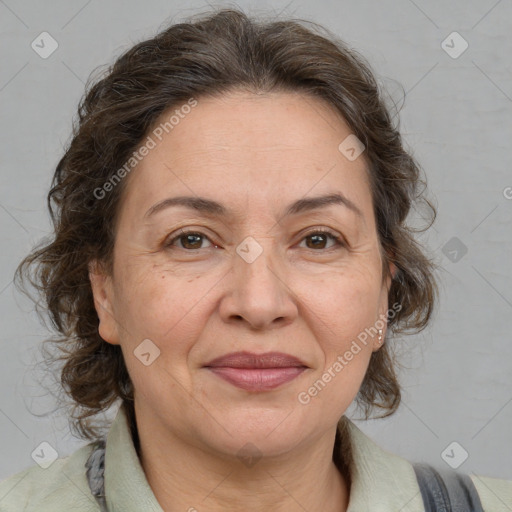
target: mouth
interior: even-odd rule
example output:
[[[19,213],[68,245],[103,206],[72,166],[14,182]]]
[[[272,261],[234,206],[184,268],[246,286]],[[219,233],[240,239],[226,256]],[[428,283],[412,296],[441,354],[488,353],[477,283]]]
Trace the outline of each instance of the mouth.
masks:
[[[257,354],[246,352],[236,352],[214,359],[204,366],[215,375],[235,386],[244,390],[254,392],[270,391],[293,380],[308,368],[306,364],[294,356],[277,352],[270,352],[262,354]]]

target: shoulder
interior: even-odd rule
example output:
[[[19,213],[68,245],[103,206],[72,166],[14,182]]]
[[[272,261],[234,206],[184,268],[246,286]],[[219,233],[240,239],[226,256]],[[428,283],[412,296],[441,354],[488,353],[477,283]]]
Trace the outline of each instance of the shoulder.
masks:
[[[38,466],[34,466],[17,474],[12,476],[0,483],[0,511],[5,512],[56,512],[73,510],[79,512],[98,512],[99,508],[89,489],[86,474],[85,464],[94,446],[91,442],[68,457],[56,460],[51,466],[45,469]]]
[[[512,480],[507,480],[482,476],[472,474],[470,477],[475,486],[481,501],[484,511],[501,512],[510,512],[512,509]]]
[[[339,426],[339,433],[342,441],[341,445],[349,446],[350,463],[352,480],[351,498],[349,511],[384,509],[379,507],[385,506],[387,510],[399,510],[411,512],[419,512],[425,510],[415,469],[418,463],[406,459],[385,450],[378,445],[361,430],[355,423],[350,420]],[[499,479],[480,475],[468,474],[474,486],[485,512],[512,512],[512,480]],[[442,469],[438,467],[442,475],[450,475],[458,473],[447,468]],[[344,456],[340,450],[338,457]]]

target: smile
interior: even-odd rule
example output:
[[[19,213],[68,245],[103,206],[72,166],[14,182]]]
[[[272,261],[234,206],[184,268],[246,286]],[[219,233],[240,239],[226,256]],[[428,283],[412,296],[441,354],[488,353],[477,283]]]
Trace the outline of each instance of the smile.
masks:
[[[205,365],[211,372],[233,385],[246,391],[259,392],[272,390],[298,377],[308,367],[297,358],[287,354],[272,352],[261,354],[254,354],[246,352],[237,352],[217,358]]]
[[[294,379],[303,372],[305,368],[294,367],[286,368],[252,369],[244,369],[225,367],[210,368],[211,371],[233,385],[247,391],[267,391],[278,387]]]

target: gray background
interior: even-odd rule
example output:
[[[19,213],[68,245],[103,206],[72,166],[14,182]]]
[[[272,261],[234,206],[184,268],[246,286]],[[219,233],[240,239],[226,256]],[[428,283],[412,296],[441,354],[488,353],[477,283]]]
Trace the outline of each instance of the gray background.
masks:
[[[400,99],[399,82],[407,93],[401,116],[404,137],[426,172],[431,193],[436,197],[440,216],[431,231],[421,237],[441,266],[441,305],[430,329],[401,343],[404,397],[400,410],[390,419],[356,423],[381,446],[412,461],[425,461],[440,467],[446,466],[441,454],[455,440],[470,454],[459,471],[512,479],[512,270],[512,199],[512,178],[510,152],[512,137],[512,4],[510,0],[453,1],[400,0],[394,1],[328,0],[275,2],[241,1],[237,4],[250,13],[270,12],[313,20],[325,25],[367,57],[394,99]],[[16,265],[36,241],[49,232],[45,198],[53,170],[70,135],[71,121],[89,73],[99,65],[108,63],[135,42],[152,35],[166,24],[208,8],[205,2],[144,1],[53,0],[48,2],[0,0],[0,76],[1,146],[0,231],[3,243],[0,258],[0,308],[2,315],[0,373],[0,479],[33,464],[30,453],[43,441],[49,442],[63,457],[84,442],[71,438],[63,412],[41,415],[53,409],[55,403],[38,380],[39,345],[45,334],[28,301],[16,292],[11,282]],[[42,31],[48,31],[60,46],[48,59],[42,59],[31,47],[31,43]],[[455,30],[470,44],[466,52],[454,59],[440,47],[443,40]],[[455,461],[462,453],[459,447],[449,453]],[[462,258],[461,243],[468,249]]]

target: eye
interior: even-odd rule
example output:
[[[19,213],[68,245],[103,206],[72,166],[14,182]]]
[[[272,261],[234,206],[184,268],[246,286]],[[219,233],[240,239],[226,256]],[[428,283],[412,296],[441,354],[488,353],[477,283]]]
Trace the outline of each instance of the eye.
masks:
[[[208,240],[212,246],[217,247],[216,245],[211,244],[211,243],[207,236],[200,232],[192,231],[180,230],[177,234],[167,241],[165,243],[165,247],[170,247],[175,246],[175,242],[179,242],[178,248],[187,250],[191,251],[192,250],[202,249],[202,243],[204,240]]]
[[[175,247],[189,251],[204,249],[203,242],[207,240],[211,247],[219,247],[212,243],[208,237],[203,233],[197,231],[181,229],[165,243],[165,247]],[[306,235],[301,241],[306,241],[306,248],[314,250],[327,250],[337,246],[346,247],[342,237],[338,234],[329,230],[318,229]],[[331,241],[331,245],[327,246],[329,241]]]
[[[306,242],[307,248],[315,250],[330,249],[336,246],[344,247],[345,244],[341,236],[335,233],[328,230],[318,229],[312,232],[311,232],[305,236],[302,240]],[[326,247],[327,242],[329,239],[334,243],[330,247]]]

